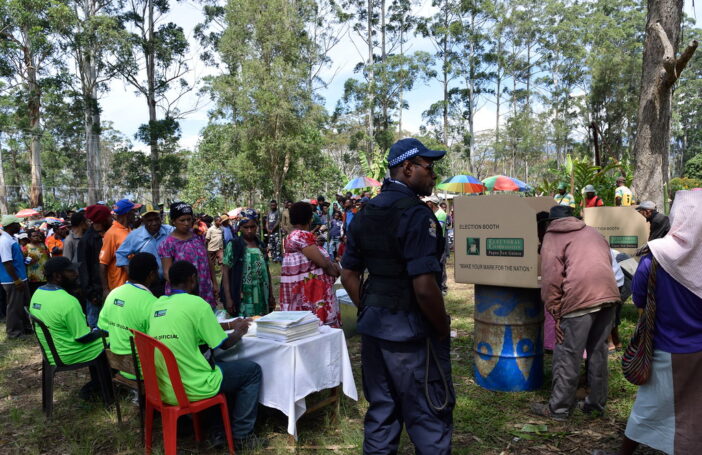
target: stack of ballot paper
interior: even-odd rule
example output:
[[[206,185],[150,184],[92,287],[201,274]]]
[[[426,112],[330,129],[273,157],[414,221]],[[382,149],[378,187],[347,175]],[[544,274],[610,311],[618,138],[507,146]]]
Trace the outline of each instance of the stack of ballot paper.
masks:
[[[315,335],[319,333],[319,319],[312,313],[308,311],[275,311],[264,316],[257,320],[257,329],[256,336],[260,338],[272,339],[278,341],[289,342]]]

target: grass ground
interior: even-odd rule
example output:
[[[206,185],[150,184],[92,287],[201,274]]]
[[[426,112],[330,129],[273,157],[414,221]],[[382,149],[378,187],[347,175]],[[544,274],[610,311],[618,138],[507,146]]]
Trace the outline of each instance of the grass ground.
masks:
[[[604,418],[593,419],[576,413],[569,422],[559,423],[530,416],[527,411],[530,401],[548,399],[550,356],[546,356],[546,385],[538,392],[504,393],[487,391],[474,384],[471,362],[473,343],[473,285],[450,283],[450,291],[445,300],[458,336],[452,340],[453,377],[457,398],[454,414],[454,453],[498,455],[521,454],[589,454],[593,448],[616,450],[637,389],[624,380],[620,367],[620,353],[610,357],[610,388],[607,414]],[[87,371],[61,373],[56,376],[53,420],[46,422],[41,411],[41,358],[34,339],[6,340],[4,324],[0,324],[0,454],[117,454],[122,455],[142,453],[139,435],[138,411],[126,400],[122,401],[124,424],[118,424],[115,409],[106,409],[99,403],[86,403],[77,398],[78,388],[88,380]],[[330,408],[302,418],[298,422],[299,441],[295,444],[286,433],[287,419],[281,412],[261,407],[256,432],[271,439],[270,447],[257,453],[276,454],[359,453],[363,435],[363,417],[368,404],[362,398],[357,402],[343,398],[337,420]],[[359,337],[355,336],[347,341],[361,398]],[[198,446],[190,436],[179,438],[179,450],[187,454],[223,453],[207,450],[205,444]],[[623,310],[622,339],[629,339],[637,315],[629,303]],[[410,454],[415,451],[408,438],[403,434],[400,454]],[[545,424],[546,428],[538,433],[524,431],[527,424]],[[154,433],[155,453],[160,453],[160,430]],[[279,267],[273,266],[272,275],[279,276]],[[641,450],[642,455],[658,453],[650,450]]]

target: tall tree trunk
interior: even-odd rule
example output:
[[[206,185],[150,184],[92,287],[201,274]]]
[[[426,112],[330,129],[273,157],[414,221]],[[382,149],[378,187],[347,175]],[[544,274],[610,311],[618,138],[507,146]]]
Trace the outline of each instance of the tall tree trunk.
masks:
[[[381,21],[380,25],[381,39],[381,62],[386,63],[387,54],[386,49],[386,7],[385,0],[380,0],[380,15]],[[384,135],[387,131],[389,126],[389,105],[390,99],[385,93],[382,98],[382,130]],[[385,91],[386,80],[383,84]],[[387,70],[383,73],[387,75]]]
[[[41,94],[37,79],[36,69],[33,64],[31,56],[28,56],[26,68],[29,93],[28,110],[29,127],[31,136],[30,151],[31,178],[30,205],[34,207],[43,206],[43,196],[41,171],[42,167],[41,158],[41,127],[40,123],[41,111]],[[27,50],[25,55],[32,51]]]
[[[444,8],[444,25],[447,29],[444,33],[442,42],[443,60],[442,71],[443,79],[442,83],[443,87],[443,104],[442,108],[443,120],[443,126],[442,139],[444,145],[448,146],[448,126],[449,122],[448,117],[448,108],[449,104],[448,95],[448,67],[449,69],[448,60],[449,59],[448,52],[448,43],[449,9],[448,0],[446,0]]]
[[[373,123],[374,111],[373,107],[374,99],[373,93],[374,79],[374,72],[373,67],[374,63],[373,50],[372,28],[373,0],[367,0],[367,34],[368,56],[368,92],[367,96],[368,112],[368,124],[367,122],[368,136],[366,158],[369,169],[373,161],[374,137],[374,127]]]
[[[85,136],[88,192],[87,198],[89,206],[102,199],[101,159],[100,142],[100,114],[98,100],[97,78],[98,74],[95,51],[89,43],[84,50],[78,52],[79,67],[81,82],[81,87],[84,103],[84,126]],[[82,6],[84,19],[86,22],[97,15],[97,6],[94,0],[84,0]]]
[[[469,77],[467,82],[468,94],[468,110],[469,132],[469,138],[467,150],[468,171],[472,174],[473,172],[472,158],[474,153],[474,145],[475,141],[474,136],[474,123],[475,105],[474,101],[475,91],[475,77],[476,73],[475,68],[475,42],[474,38],[475,28],[475,13],[472,9],[470,23],[471,33],[469,47]]]
[[[0,147],[0,211],[3,213],[10,213],[7,198],[7,194],[5,182],[5,178],[3,162],[2,151],[2,147]]]
[[[102,199],[102,181],[100,173],[101,164],[100,147],[100,114],[91,108],[86,108],[84,115],[84,122],[86,146],[87,164],[88,195],[88,204],[91,205]],[[94,105],[96,110],[97,97],[88,99]]]
[[[500,146],[500,117],[501,95],[502,80],[500,59],[501,53],[501,40],[498,43],[498,66],[496,80],[496,104],[495,137],[495,156],[494,160],[493,173],[497,175],[498,165],[498,149]]]
[[[639,103],[637,132],[634,144],[635,167],[633,185],[634,193],[639,200],[651,200],[662,210],[664,206],[663,186],[668,177],[668,157],[670,142],[670,131],[672,87],[694,53],[697,46],[697,41],[692,41],[678,59],[674,56],[679,42],[683,0],[649,0],[648,6],[647,30],[644,47],[642,77]]]
[[[403,105],[403,90],[404,82],[402,78],[401,79],[399,89],[399,100],[398,107],[399,105],[398,128],[398,134],[402,135],[401,134],[402,130],[402,116],[404,108]],[[404,38],[405,22],[405,18],[404,13],[401,17],[400,26],[400,56],[404,58]],[[399,70],[402,71],[404,67],[404,63]]]
[[[159,153],[158,136],[156,133],[160,130],[157,126],[155,77],[155,67],[154,30],[155,24],[153,0],[149,0],[148,9],[148,40],[149,46],[146,54],[147,90],[147,100],[149,115],[149,141],[151,164],[151,194],[153,207],[157,207],[160,202]]]

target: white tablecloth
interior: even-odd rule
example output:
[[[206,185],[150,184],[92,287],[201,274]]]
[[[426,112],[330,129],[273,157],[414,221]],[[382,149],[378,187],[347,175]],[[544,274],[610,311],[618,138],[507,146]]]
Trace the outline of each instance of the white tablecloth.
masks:
[[[342,385],[344,394],[356,401],[358,397],[345,338],[342,330],[321,326],[319,335],[288,343],[253,337],[245,337],[234,347],[226,351],[218,350],[215,355],[218,361],[244,359],[253,361],[261,366],[263,375],[259,402],[265,406],[278,409],[288,416],[288,432],[297,438],[296,422],[306,411],[305,397],[314,392]]]

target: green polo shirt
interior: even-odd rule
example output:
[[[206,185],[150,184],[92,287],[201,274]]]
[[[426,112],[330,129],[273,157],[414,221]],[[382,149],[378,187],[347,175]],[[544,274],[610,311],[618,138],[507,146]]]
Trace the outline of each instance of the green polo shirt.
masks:
[[[443,209],[439,208],[435,213],[435,215],[441,226],[443,236],[446,237],[447,223],[447,215],[445,211]]]
[[[127,355],[131,354],[130,338],[132,335],[129,329],[134,329],[146,333],[148,329],[148,322],[150,314],[150,307],[157,299],[147,288],[141,285],[128,282],[111,291],[108,296],[101,310],[97,324],[99,328],[109,332],[110,348],[113,353],[120,355]],[[135,379],[130,373],[121,372],[126,378]]]
[[[33,295],[30,304],[30,313],[43,322],[48,328],[54,343],[57,353],[64,364],[73,364],[85,362],[95,359],[103,350],[102,341],[98,339],[88,343],[82,343],[75,341],[91,332],[86,322],[86,318],[78,300],[60,287],[50,285],[46,285],[37,289]],[[56,365],[43,333],[39,328],[37,332],[37,338],[46,352],[51,365]]]
[[[184,293],[180,293],[161,297],[152,305],[148,325],[148,334],[164,344],[172,351],[178,363],[180,374],[186,394],[192,402],[212,397],[219,392],[223,376],[219,367],[212,367],[200,351],[199,346],[204,344],[214,349],[222,344],[227,337],[216,318],[209,304],[200,297]],[[163,401],[170,404],[177,404],[177,400],[172,388],[162,356],[156,355],[156,366],[161,394]]]

